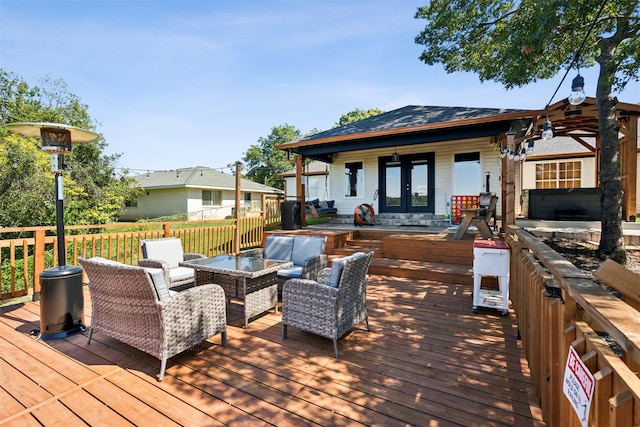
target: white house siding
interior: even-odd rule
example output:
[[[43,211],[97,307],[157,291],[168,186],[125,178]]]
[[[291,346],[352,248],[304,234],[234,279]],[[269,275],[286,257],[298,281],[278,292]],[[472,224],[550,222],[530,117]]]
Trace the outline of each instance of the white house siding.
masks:
[[[443,215],[451,210],[449,205],[453,190],[453,172],[454,154],[459,153],[480,152],[481,172],[477,179],[481,181],[482,190],[484,191],[485,173],[490,172],[490,191],[500,194],[500,161],[498,153],[494,148],[490,138],[483,138],[450,142],[432,143],[409,146],[398,146],[396,150],[400,155],[435,152],[435,183],[436,187],[435,202],[435,215]],[[378,158],[382,156],[390,156],[395,149],[384,148],[351,152],[339,153],[337,158],[330,166],[330,193],[336,201],[336,205],[339,214],[350,214],[360,204],[365,203],[372,204],[376,212],[379,212],[379,198],[374,199],[378,185]],[[345,197],[344,164],[358,161],[363,161],[365,183],[364,194],[356,197]],[[497,214],[500,215],[501,208],[498,204]]]
[[[235,204],[235,196],[233,191],[222,191],[222,206],[202,206],[202,192],[203,188],[187,188],[188,200],[188,208],[189,220],[202,220],[223,219],[232,213],[231,209]],[[221,191],[214,189],[209,189],[212,191]]]
[[[329,189],[328,180],[325,175],[310,175],[308,178],[308,183],[305,189],[307,194],[306,196],[306,200],[312,200],[316,199],[323,200],[332,200]],[[295,176],[293,177],[285,177],[285,191],[286,200],[296,200],[296,189]]]
[[[188,188],[188,206],[189,220],[205,220],[224,219],[232,216],[235,205],[235,190],[221,190],[211,189],[211,191],[221,191],[222,200],[220,206],[202,206],[202,188]],[[251,202],[244,201],[245,192],[241,193],[241,209],[242,215],[259,215],[260,205],[262,197],[260,193],[251,193]]]
[[[157,218],[163,216],[167,216],[185,213],[188,205],[186,192],[182,189],[163,189],[144,192],[138,196],[137,209],[138,218]]]

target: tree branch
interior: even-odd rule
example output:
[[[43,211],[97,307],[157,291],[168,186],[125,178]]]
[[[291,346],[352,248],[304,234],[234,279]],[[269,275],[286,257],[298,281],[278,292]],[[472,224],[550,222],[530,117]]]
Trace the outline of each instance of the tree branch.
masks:
[[[520,9],[515,9],[511,11],[510,11],[494,20],[495,21],[490,21],[482,23],[479,24],[478,27],[485,27],[492,26],[506,19],[512,15],[514,15]]]

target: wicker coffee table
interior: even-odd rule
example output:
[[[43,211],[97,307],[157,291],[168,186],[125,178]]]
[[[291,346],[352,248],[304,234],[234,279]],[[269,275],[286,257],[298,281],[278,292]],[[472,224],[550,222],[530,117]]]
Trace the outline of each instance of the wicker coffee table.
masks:
[[[214,257],[190,260],[179,263],[178,265],[195,269],[195,285],[214,283],[222,286],[228,299],[232,298],[244,301],[244,327],[248,327],[248,320],[252,317],[274,307],[277,313],[278,296],[277,270],[292,266],[292,262],[258,258],[227,255],[221,255]]]

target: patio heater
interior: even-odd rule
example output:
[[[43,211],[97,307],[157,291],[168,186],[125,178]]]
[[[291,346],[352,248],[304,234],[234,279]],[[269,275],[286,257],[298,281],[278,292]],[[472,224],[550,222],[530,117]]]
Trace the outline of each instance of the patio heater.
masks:
[[[34,294],[34,300],[40,300],[40,329],[38,339],[47,340],[62,338],[84,330],[83,321],[84,303],[82,285],[82,268],[78,266],[66,266],[66,249],[64,225],[64,207],[63,176],[65,167],[64,156],[70,154],[72,142],[87,142],[97,139],[99,135],[94,132],[63,124],[51,123],[13,123],[5,126],[8,130],[22,135],[41,138],[42,144],[42,150],[50,155],[51,169],[55,177],[56,223],[56,230],[58,254],[58,266],[42,271],[40,275],[40,295]]]

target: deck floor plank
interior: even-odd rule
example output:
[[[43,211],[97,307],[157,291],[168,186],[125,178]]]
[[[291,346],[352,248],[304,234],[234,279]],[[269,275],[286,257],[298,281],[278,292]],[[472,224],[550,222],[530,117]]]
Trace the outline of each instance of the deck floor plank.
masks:
[[[323,368],[313,369],[314,363],[308,360],[304,361],[291,357],[287,358],[286,363],[281,363],[277,356],[277,351],[270,354],[256,354],[238,349],[234,349],[224,360],[232,366],[237,366],[242,363],[246,364],[246,371],[249,377],[255,379],[273,387],[284,388],[289,395],[286,399],[293,401],[300,399],[314,405],[331,412],[336,412],[348,418],[353,422],[358,422],[361,417],[366,416],[368,421],[384,425],[392,425],[398,421],[383,414],[371,412],[365,405],[354,410],[343,402],[344,398],[334,393],[329,394],[326,390],[331,390],[331,388],[310,388],[317,375],[321,374]],[[261,343],[256,342],[256,348],[262,347]],[[224,369],[230,366],[220,366]],[[285,403],[290,406],[295,403]],[[320,403],[321,399],[326,403]]]
[[[83,389],[87,392],[119,414],[128,414],[128,420],[136,425],[148,424],[149,425],[176,426],[181,425],[162,413],[161,408],[165,407],[158,395],[165,398],[168,402],[177,404],[177,400],[163,392],[150,386],[143,382],[137,381],[135,376],[128,374],[123,369],[105,379],[87,384]],[[177,413],[183,412],[184,407],[177,407]],[[122,380],[123,375],[129,379],[128,383]],[[119,380],[120,386],[113,383]],[[196,409],[189,406],[190,411]]]
[[[98,376],[83,365],[61,353],[51,353],[51,348],[43,342],[35,340],[29,336],[21,335],[13,336],[11,343],[4,339],[0,339],[0,354],[16,368],[28,375],[31,380],[54,395],[65,392],[76,385],[90,380]],[[7,325],[0,322],[0,336],[6,337],[11,330]]]
[[[141,425],[134,423],[129,419],[136,418],[138,413],[146,410],[143,406],[137,407],[132,411],[119,413],[117,409],[100,400],[82,388],[78,388],[72,392],[64,395],[60,397],[60,402],[70,409],[88,425],[99,426],[114,426]],[[131,402],[132,406],[138,400],[132,397]]]
[[[43,342],[34,339],[29,332],[39,326],[39,305],[32,302],[0,309],[0,424],[25,425],[55,424],[56,420],[70,424],[107,425],[147,424],[172,425],[275,425],[282,426],[325,425],[527,426],[544,427],[538,401],[521,344],[514,339],[518,326],[514,314],[503,317],[495,309],[471,313],[471,286],[371,274],[368,290],[368,306],[371,330],[367,331],[363,322],[339,341],[340,359],[334,359],[332,341],[289,327],[289,339],[281,340],[281,314],[270,311],[251,320],[247,329],[242,328],[242,305],[235,302],[228,307],[228,347],[222,347],[218,336],[169,360],[164,382],[157,382],[159,360],[98,332],[87,346],[88,331],[62,339]],[[90,295],[85,292],[85,323],[90,325]],[[45,422],[50,411],[57,413]]]
[[[75,426],[86,425],[84,421],[68,408],[59,401],[55,400],[45,405],[40,406],[31,411],[31,415],[40,422],[44,426]]]
[[[0,414],[10,414],[17,413],[24,409],[24,406],[16,399],[0,384]]]
[[[53,395],[42,388],[38,384],[34,382],[25,374],[11,365],[3,359],[0,359],[0,386],[10,393],[13,398],[26,408],[30,407],[50,399]]]

